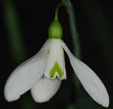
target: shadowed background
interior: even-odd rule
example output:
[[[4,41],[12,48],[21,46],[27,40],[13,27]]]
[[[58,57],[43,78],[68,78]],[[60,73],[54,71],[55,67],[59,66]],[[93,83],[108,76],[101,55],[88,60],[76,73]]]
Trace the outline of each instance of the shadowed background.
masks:
[[[29,1],[31,0],[0,0],[0,32],[1,60],[0,84],[0,104],[3,109],[7,108],[18,109],[42,109],[46,108],[53,109],[85,109],[83,108],[90,109],[105,109],[93,101],[81,86],[79,87],[81,88],[79,94],[78,93],[72,77],[73,75],[73,71],[69,62],[67,55],[65,57],[66,61],[66,65],[67,75],[68,79],[63,81],[61,87],[57,93],[49,102],[40,104],[34,102],[29,92],[25,94],[17,101],[9,103],[4,99],[3,91],[5,83],[8,77],[11,73],[14,68],[26,59],[29,58],[39,51],[39,50],[48,37],[48,28],[50,24],[54,17],[54,13],[56,6],[61,0],[43,0],[39,1],[35,0]],[[112,108],[113,94],[112,95],[113,87],[113,49],[113,4],[112,0],[91,0],[93,1],[87,0],[71,0],[74,7],[75,14],[76,20],[76,25],[80,40],[82,56],[82,60],[93,69],[96,73],[101,79],[105,85],[108,91],[110,98],[110,109]],[[19,30],[19,36],[21,36],[21,43],[20,45],[25,53],[21,55],[20,59],[17,61],[17,58],[13,56],[13,51],[11,51],[9,36],[8,26],[6,21],[4,3],[3,1],[6,1],[6,4],[13,3],[14,9],[16,13],[17,22],[15,21]],[[63,6],[59,11],[59,19],[63,27],[64,33],[63,31],[64,36],[63,39],[71,50],[73,53],[73,47],[70,29],[69,26],[68,15],[65,8]],[[16,29],[13,33],[15,34]],[[17,52],[19,55],[18,49]]]

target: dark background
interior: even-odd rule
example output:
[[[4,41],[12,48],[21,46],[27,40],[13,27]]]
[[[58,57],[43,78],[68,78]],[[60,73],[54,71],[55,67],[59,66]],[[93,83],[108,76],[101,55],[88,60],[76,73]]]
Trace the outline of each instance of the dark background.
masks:
[[[113,44],[113,4],[112,0],[98,0],[98,6],[105,20],[108,27],[107,27],[110,32],[110,34],[108,31],[104,33],[106,30],[102,28],[102,24],[104,28],[104,26],[102,22],[98,20],[100,15],[96,14],[97,13],[96,8],[94,10],[95,4],[93,7],[93,2],[96,0],[89,1],[91,0],[71,0],[72,3],[74,7],[76,22],[77,32],[78,30],[81,46],[82,56],[82,60],[94,70],[101,79],[105,85],[108,91],[110,98],[110,109],[112,108],[112,104],[113,94],[112,95],[113,87],[113,74],[112,69],[111,71],[113,65],[111,62],[113,59],[112,52],[113,54],[112,42]],[[76,91],[72,78],[73,74],[73,71],[70,64],[68,59],[65,55],[66,61],[66,67],[68,78],[66,81],[63,81],[61,87],[57,93],[49,102],[41,104],[35,104],[32,98],[28,92],[24,95],[17,101],[9,103],[5,101],[3,93],[5,83],[8,77],[11,73],[14,68],[18,65],[13,58],[10,51],[8,41],[8,34],[6,30],[6,26],[5,21],[3,8],[2,4],[2,0],[0,2],[0,43],[1,49],[0,54],[1,56],[0,61],[1,65],[0,80],[0,108],[3,109],[8,108],[15,109],[25,109],[24,107],[23,102],[27,100],[25,99],[27,98],[32,100],[28,100],[28,108],[26,108],[27,109],[31,109],[29,107],[29,102],[32,102],[32,105],[39,109],[47,108],[51,109],[55,109],[68,108],[69,104],[74,104],[76,101],[76,106],[78,109],[91,108],[100,109],[104,109],[92,100],[82,87],[81,88],[80,96],[81,97],[77,98]],[[32,56],[39,51],[39,50],[48,37],[48,28],[50,24],[54,17],[54,13],[56,6],[60,1],[61,0],[39,0],[41,1],[35,0],[13,0],[14,5],[17,12],[19,24],[20,26],[22,36],[24,43],[27,56],[26,59]],[[61,7],[59,11],[59,19],[63,27],[63,39],[66,43],[72,52],[73,52],[73,47],[70,29],[69,26],[68,15],[65,8]],[[69,109],[75,109],[70,107]],[[106,37],[107,32],[109,33]],[[106,38],[107,37],[107,40],[105,40]],[[103,43],[104,47],[102,45]],[[110,49],[109,47],[110,44]]]

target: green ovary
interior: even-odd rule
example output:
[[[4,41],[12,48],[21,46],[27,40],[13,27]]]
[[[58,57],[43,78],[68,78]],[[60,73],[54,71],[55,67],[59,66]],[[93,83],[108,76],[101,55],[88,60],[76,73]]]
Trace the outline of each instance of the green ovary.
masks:
[[[56,62],[50,71],[49,75],[50,73],[50,78],[54,78],[56,71],[58,74],[59,78],[62,78],[63,73],[62,70],[57,62]]]
[[[54,20],[51,24],[49,28],[48,33],[49,38],[54,39],[61,39],[63,35],[63,30],[61,25],[59,21],[58,20]]]

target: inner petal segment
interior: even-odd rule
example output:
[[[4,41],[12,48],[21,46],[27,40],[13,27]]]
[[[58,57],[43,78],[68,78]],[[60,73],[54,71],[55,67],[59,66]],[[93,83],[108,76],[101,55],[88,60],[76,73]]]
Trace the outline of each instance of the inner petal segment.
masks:
[[[56,77],[60,79],[66,79],[65,64],[64,57],[64,53],[63,49],[61,45],[61,40],[59,39],[50,39],[52,40],[50,45],[52,46],[50,47],[47,59],[47,64],[44,74],[45,77],[51,79],[55,79]]]

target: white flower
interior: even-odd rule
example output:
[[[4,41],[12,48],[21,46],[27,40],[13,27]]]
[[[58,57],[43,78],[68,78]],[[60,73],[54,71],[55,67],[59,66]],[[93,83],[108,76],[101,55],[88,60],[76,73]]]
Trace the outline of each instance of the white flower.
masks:
[[[67,54],[69,58],[71,65],[73,69],[80,81],[84,88],[91,97],[98,103],[106,107],[108,107],[109,103],[109,97],[107,92],[106,89],[101,81],[95,73],[85,64],[79,60],[75,57],[73,55],[65,44],[61,39],[48,39],[45,43],[41,49],[36,55],[29,59],[14,70],[7,81],[4,92],[6,100],[9,101],[13,101],[19,99],[21,95],[30,90],[33,97],[36,102],[45,102],[52,98],[58,90],[63,79],[66,79],[66,74],[64,56],[64,49]]]

